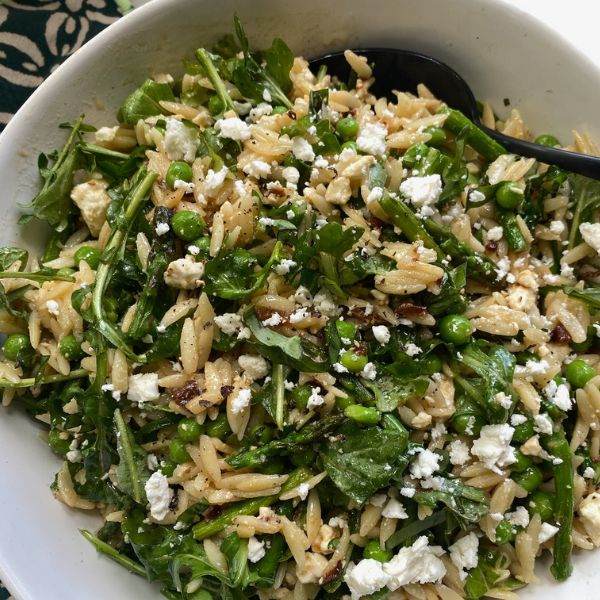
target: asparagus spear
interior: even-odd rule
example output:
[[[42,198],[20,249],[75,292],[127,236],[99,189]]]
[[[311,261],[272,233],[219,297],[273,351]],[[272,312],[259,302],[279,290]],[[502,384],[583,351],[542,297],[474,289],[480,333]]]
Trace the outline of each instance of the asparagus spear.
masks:
[[[211,82],[215,91],[221,100],[225,108],[224,111],[231,110],[237,112],[232,100],[214,64],[209,52],[205,48],[201,48],[196,51],[196,56],[198,61],[205,70],[207,75]]]
[[[507,152],[505,148],[467,118],[464,114],[459,111],[443,105],[437,112],[448,116],[443,126],[456,135],[464,132],[466,142],[487,160],[491,162]]]
[[[511,211],[498,208],[496,208],[496,216],[500,224],[503,228],[503,234],[511,250],[515,252],[521,252],[527,249],[528,245],[518,225],[515,213]]]
[[[273,495],[249,500],[243,502],[239,502],[225,509],[219,516],[214,519],[201,522],[194,526],[193,531],[194,536],[198,541],[222,531],[226,527],[231,524],[236,516],[256,514],[261,507],[271,506],[278,499],[280,495],[296,487],[311,477],[312,473],[308,469],[301,467],[292,472],[284,485],[282,486],[280,494]]]
[[[547,452],[561,460],[560,464],[553,464],[556,494],[555,513],[555,519],[559,529],[554,539],[553,562],[550,569],[556,580],[564,581],[572,574],[571,554],[573,542],[572,535],[573,518],[574,514],[573,469],[572,461],[573,453],[565,436],[564,430],[558,432],[541,440]]]

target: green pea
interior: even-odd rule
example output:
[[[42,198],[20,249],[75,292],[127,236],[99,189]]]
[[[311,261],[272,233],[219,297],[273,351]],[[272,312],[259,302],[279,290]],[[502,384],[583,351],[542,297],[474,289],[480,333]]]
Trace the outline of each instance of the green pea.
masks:
[[[299,467],[305,466],[308,467],[313,466],[317,456],[315,451],[310,448],[306,448],[301,451],[296,453],[291,456],[291,461],[294,466]]]
[[[172,460],[166,460],[161,464],[160,471],[167,477],[171,477],[178,463]]]
[[[541,134],[535,139],[535,143],[545,146],[552,147],[561,145],[559,140],[554,136],[550,134]]]
[[[312,394],[312,387],[306,384],[304,384],[295,387],[292,391],[292,399],[295,405],[298,410],[302,411],[306,410],[309,398]]]
[[[356,137],[357,133],[358,135],[359,127],[358,123],[353,117],[345,117],[338,120],[336,124],[336,132],[345,140],[349,140]]]
[[[12,334],[4,341],[3,350],[4,354],[7,359],[13,361],[17,361],[20,354],[29,349],[31,349],[30,341],[28,336],[21,334]]]
[[[519,443],[524,443],[534,435],[534,424],[532,420],[529,420],[525,422],[516,426],[515,425],[512,441]]]
[[[48,441],[50,449],[57,454],[62,456],[66,455],[70,448],[70,439],[63,439],[59,430],[51,429],[48,435]]]
[[[202,235],[205,225],[204,221],[200,215],[194,211],[183,210],[175,213],[171,222],[174,233],[182,240],[190,242]]]
[[[368,359],[366,354],[359,353],[354,350],[347,350],[341,354],[339,358],[339,362],[352,373],[357,373],[363,370],[367,363]]]
[[[183,441],[187,443],[193,442],[199,439],[202,432],[203,428],[194,418],[184,418],[178,423],[177,430],[179,438]]]
[[[224,104],[220,97],[216,94],[209,99],[208,106],[209,111],[213,116],[222,113],[224,109]]]
[[[537,490],[529,497],[529,504],[530,512],[532,515],[536,513],[540,515],[542,521],[548,521],[554,516],[554,506],[555,498],[553,494],[541,490]]]
[[[182,439],[178,438],[174,438],[169,445],[169,454],[171,460],[178,464],[189,462],[191,459],[186,449],[186,443]]]
[[[468,343],[471,338],[473,327],[469,319],[461,315],[447,315],[440,320],[438,325],[440,336],[445,342],[460,345]]]
[[[359,423],[367,425],[374,425],[380,422],[381,414],[377,409],[356,404],[353,404],[345,408],[344,414],[349,418]]]
[[[565,370],[565,374],[568,381],[574,388],[583,388],[587,383],[591,379],[596,375],[596,370],[581,359],[577,359],[568,364]]]
[[[496,191],[496,201],[501,208],[508,209],[513,209],[518,207],[521,203],[523,201],[524,195],[522,188],[515,182],[506,181],[500,184]]]
[[[335,324],[337,332],[340,338],[346,339],[353,340],[355,336],[357,331],[357,327],[352,323],[348,321],[344,320],[337,320]]]
[[[95,270],[98,268],[100,261],[101,254],[98,249],[90,246],[82,246],[75,252],[74,257],[75,263],[79,268],[81,261],[85,261],[89,267]]]
[[[349,148],[353,150],[357,153],[359,152],[358,146],[357,145],[355,141],[347,141],[342,144],[341,148],[344,149]]]
[[[354,403],[353,399],[349,396],[344,396],[346,397],[336,397],[335,402],[336,407],[341,411],[345,411],[346,408]]]
[[[168,186],[172,189],[174,189],[175,181],[180,180],[187,182],[192,182],[193,174],[191,166],[185,162],[181,161],[171,162],[167,170],[165,179]]]
[[[265,444],[269,442],[273,439],[273,429],[263,424],[258,424],[253,426],[248,435],[249,440],[254,444]]]
[[[508,520],[504,519],[498,524],[495,530],[496,540],[496,545],[502,545],[511,542],[514,538],[516,534],[515,528],[513,526]]]
[[[443,367],[443,363],[439,355],[431,354],[421,360],[419,364],[422,370],[422,374],[432,374],[441,372]]]
[[[196,256],[200,259],[209,257],[210,240],[210,236],[203,236],[194,240],[191,244],[192,245],[197,247],[199,251]]]
[[[478,436],[484,423],[483,422],[482,418],[476,415],[468,414],[461,414],[454,417],[451,422],[453,429],[458,433],[462,435]]]
[[[523,454],[520,450],[515,450],[514,455],[516,459],[516,462],[510,465],[512,471],[519,472],[523,471],[528,468],[534,463],[531,457]]]
[[[68,268],[69,267],[64,267],[60,269],[59,269],[56,274],[61,277],[67,276],[71,276],[75,273],[74,269]]]
[[[271,113],[277,115],[286,113],[288,110],[286,107],[282,106],[274,106]]]
[[[378,561],[382,563],[387,562],[392,559],[393,553],[385,549],[381,546],[377,540],[370,540],[364,548],[363,551],[363,559],[373,559]]]
[[[73,335],[67,335],[62,338],[59,343],[59,350],[63,356],[69,360],[79,360],[84,357],[84,353],[81,347],[81,342]]]
[[[431,146],[437,146],[441,145],[445,142],[447,138],[446,133],[443,129],[436,127],[429,127],[424,130],[424,133],[428,133],[431,137],[427,144]]]
[[[540,486],[543,479],[543,474],[540,468],[535,465],[532,465],[520,472],[511,474],[511,478],[519,485],[529,492],[531,492]]]
[[[214,421],[211,421],[206,424],[206,432],[209,436],[218,438],[222,439],[231,433],[231,430],[226,416],[224,413],[220,413]]]

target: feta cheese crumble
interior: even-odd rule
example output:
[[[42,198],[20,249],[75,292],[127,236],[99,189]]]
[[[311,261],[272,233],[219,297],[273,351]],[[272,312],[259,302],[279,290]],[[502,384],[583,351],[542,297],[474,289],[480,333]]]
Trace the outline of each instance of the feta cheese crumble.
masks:
[[[238,362],[247,377],[253,381],[256,380],[261,379],[267,376],[270,370],[268,362],[262,356],[256,355],[244,354],[239,356]]]
[[[422,479],[430,477],[439,467],[439,462],[441,459],[440,455],[427,449],[420,449],[420,450],[415,459],[410,463],[410,474],[416,479]]]
[[[160,470],[154,472],[150,477],[145,484],[145,490],[147,499],[150,506],[150,511],[152,518],[158,521],[162,521],[166,516],[169,511],[169,506],[173,496],[173,491],[169,486],[167,478]]]
[[[46,303],[46,308],[48,312],[52,315],[57,316],[60,314],[60,308],[58,302],[54,300],[48,300]]]
[[[583,223],[579,225],[579,230],[584,241],[598,253],[600,253],[600,223]]]
[[[164,138],[164,142],[165,150],[169,159],[173,161],[183,160],[187,162],[191,162],[195,159],[198,142],[198,135],[195,128],[186,126],[184,123],[174,118],[170,117],[166,119],[166,126]]]
[[[382,516],[386,518],[403,519],[407,519],[408,515],[402,503],[395,498],[391,498],[388,502],[384,508],[382,512]]]
[[[242,389],[236,395],[231,402],[231,412],[234,414],[239,414],[243,412],[250,404],[251,397],[252,393],[250,389]]]
[[[365,366],[361,372],[361,376],[369,380],[375,380],[377,376],[377,370],[375,364],[369,361]]]
[[[400,186],[400,192],[406,196],[415,207],[421,208],[433,204],[438,200],[442,190],[442,182],[439,174],[411,177],[402,182]]]
[[[248,539],[248,559],[251,563],[255,563],[261,560],[266,554],[265,545],[265,541],[260,541],[255,537],[253,536]]]
[[[238,117],[229,117],[229,118],[217,120],[215,124],[215,130],[219,133],[220,137],[231,139],[237,141],[243,141],[248,140],[251,136],[250,128],[245,122]]]
[[[383,345],[387,344],[390,340],[391,335],[388,327],[384,325],[380,325],[378,326],[373,326],[372,331],[375,338],[379,343]]]
[[[162,236],[170,231],[170,227],[168,223],[162,222],[155,227],[155,232],[158,236]]]
[[[550,402],[565,412],[568,411],[572,408],[572,402],[570,396],[569,388],[564,384],[558,384],[552,379],[546,386],[543,391]]]
[[[204,273],[204,264],[201,262],[196,262],[193,258],[185,257],[171,262],[168,266],[164,273],[164,280],[167,285],[178,289],[189,290],[197,288],[202,284],[201,279]]]
[[[374,559],[364,559],[355,565],[350,563],[344,575],[344,581],[347,585],[350,591],[352,600],[358,600],[363,597],[368,596],[384,588],[390,580],[390,576],[384,571],[382,563]]]
[[[282,259],[274,268],[275,272],[279,275],[285,275],[289,273],[291,269],[297,266],[296,262],[290,259]]]
[[[242,170],[248,175],[257,179],[265,178],[270,175],[271,171],[271,165],[261,160],[253,160],[244,166]]]
[[[292,143],[292,153],[298,160],[306,162],[311,162],[315,159],[315,154],[310,143],[305,139],[298,136],[293,138]]]
[[[324,398],[320,395],[321,389],[320,387],[313,387],[307,402],[307,409],[311,409],[324,404]]]
[[[361,127],[356,142],[358,149],[368,154],[379,156],[383,155],[386,151],[386,141],[387,131],[386,127],[380,124],[367,123]]]
[[[460,440],[455,440],[448,445],[449,457],[451,464],[456,465],[462,466],[468,461],[470,456],[469,449],[466,443]]]
[[[510,445],[514,431],[514,428],[507,424],[500,424],[498,425],[487,425],[482,427],[479,438],[473,442],[471,453],[476,456],[491,470],[500,473],[500,469],[516,462],[514,450]]]
[[[448,548],[451,560],[457,568],[459,572],[460,579],[463,580],[468,576],[465,571],[476,567],[478,563],[478,556],[479,540],[476,534],[472,532],[467,535],[462,537]]]
[[[383,564],[383,570],[390,577],[386,585],[392,592],[403,586],[414,583],[433,583],[441,580],[447,572],[443,562],[439,557],[443,554],[443,549],[438,546],[429,546],[427,537],[421,535],[412,546],[403,548],[388,562]]]
[[[160,395],[158,387],[158,373],[142,373],[129,376],[128,385],[127,398],[132,401],[142,403],[158,399]]]

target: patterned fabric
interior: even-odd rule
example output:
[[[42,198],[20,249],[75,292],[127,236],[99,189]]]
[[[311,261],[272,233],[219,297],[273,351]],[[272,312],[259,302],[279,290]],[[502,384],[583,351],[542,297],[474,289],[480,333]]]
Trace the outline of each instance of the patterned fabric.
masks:
[[[129,0],[6,0],[0,2],[0,131],[28,97],[61,62],[132,6]]]

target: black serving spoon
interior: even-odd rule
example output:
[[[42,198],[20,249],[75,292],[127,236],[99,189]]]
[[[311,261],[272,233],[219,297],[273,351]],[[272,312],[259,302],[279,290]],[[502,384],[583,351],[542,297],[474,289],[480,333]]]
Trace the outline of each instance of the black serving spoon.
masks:
[[[366,57],[369,64],[373,65],[375,82],[371,89],[376,96],[389,96],[393,90],[408,91],[414,92],[420,82],[425,84],[435,96],[443,101],[450,107],[458,110],[510,152],[524,156],[534,158],[543,163],[559,166],[565,170],[581,174],[596,179],[600,179],[600,158],[520,140],[487,128],[481,123],[474,95],[467,83],[449,66],[429,56],[411,51],[394,49],[372,48],[354,50],[358,55]],[[341,81],[346,81],[350,74],[350,68],[342,52],[336,52],[310,61],[311,67],[319,68],[325,64],[328,73],[339,77]]]

